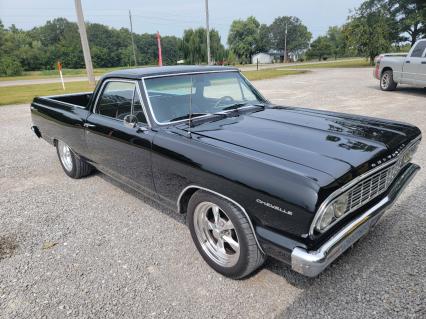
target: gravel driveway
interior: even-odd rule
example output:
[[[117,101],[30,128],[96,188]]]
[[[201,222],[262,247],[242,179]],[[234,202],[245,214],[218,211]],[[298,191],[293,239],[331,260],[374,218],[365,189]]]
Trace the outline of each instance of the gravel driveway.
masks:
[[[29,129],[30,121],[28,105],[0,107],[0,318],[53,318],[78,317],[115,318],[119,317],[190,318],[424,318],[426,294],[426,219],[424,211],[426,204],[426,172],[422,170],[394,207],[385,214],[373,232],[356,245],[316,279],[308,279],[291,271],[287,266],[270,259],[263,269],[249,279],[234,281],[222,277],[209,268],[196,251],[182,217],[100,174],[80,180],[72,180],[63,173],[53,147],[35,137]],[[369,69],[321,69],[311,73],[254,83],[266,96],[278,103],[369,115],[410,122],[417,125],[426,133],[426,90],[403,88],[395,92],[381,92]],[[415,161],[426,167],[426,148],[423,142]]]

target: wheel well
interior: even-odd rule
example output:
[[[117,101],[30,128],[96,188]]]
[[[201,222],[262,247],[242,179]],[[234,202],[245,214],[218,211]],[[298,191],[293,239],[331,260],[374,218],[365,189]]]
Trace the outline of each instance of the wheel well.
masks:
[[[224,195],[217,192],[200,186],[194,185],[190,185],[183,189],[181,193],[178,198],[177,203],[178,213],[186,213],[189,201],[192,196],[196,191],[201,190],[212,193],[229,201],[238,207],[246,217],[249,223],[257,244],[261,252],[264,253],[264,252],[259,242],[254,228],[251,219],[244,208],[238,203],[232,199]]]
[[[385,71],[389,71],[387,70],[392,71],[393,71],[391,67],[385,67],[382,69],[381,76]]]
[[[178,212],[182,214],[186,213],[189,201],[192,196],[199,188],[194,186],[195,187],[189,187],[185,189],[184,190],[179,197],[178,202]]]

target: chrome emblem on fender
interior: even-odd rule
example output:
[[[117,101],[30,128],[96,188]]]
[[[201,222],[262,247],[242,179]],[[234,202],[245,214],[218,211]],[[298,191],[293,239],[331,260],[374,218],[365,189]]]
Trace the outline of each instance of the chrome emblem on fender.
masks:
[[[292,216],[293,214],[293,212],[282,208],[278,206],[272,204],[268,202],[266,202],[260,199],[256,199],[256,202],[263,205],[268,207],[270,208],[286,214]]]

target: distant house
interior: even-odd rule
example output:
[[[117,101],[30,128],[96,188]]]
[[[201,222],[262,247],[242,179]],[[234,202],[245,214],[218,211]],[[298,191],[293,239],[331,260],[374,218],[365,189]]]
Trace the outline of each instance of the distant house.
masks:
[[[261,64],[268,64],[273,63],[273,56],[268,53],[257,53],[252,56],[252,64],[256,64],[257,62]]]
[[[280,63],[284,62],[284,50],[271,50],[267,53],[271,56],[274,63]],[[294,62],[298,60],[298,56],[291,52],[288,52],[287,57],[287,62]]]

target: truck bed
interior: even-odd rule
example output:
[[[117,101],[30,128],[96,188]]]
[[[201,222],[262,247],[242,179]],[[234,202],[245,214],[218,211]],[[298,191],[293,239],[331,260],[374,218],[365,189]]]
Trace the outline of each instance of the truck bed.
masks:
[[[87,107],[92,97],[93,93],[89,92],[83,92],[85,93],[69,94],[60,95],[54,96],[50,96],[42,97],[39,99],[52,100],[73,105],[85,108]]]
[[[74,149],[77,153],[84,154],[87,152],[84,141],[84,123],[89,115],[89,105],[94,93],[83,93],[69,94],[54,96],[36,97],[31,105],[32,128],[36,135],[55,145],[55,138],[67,141],[68,144],[73,145]]]

